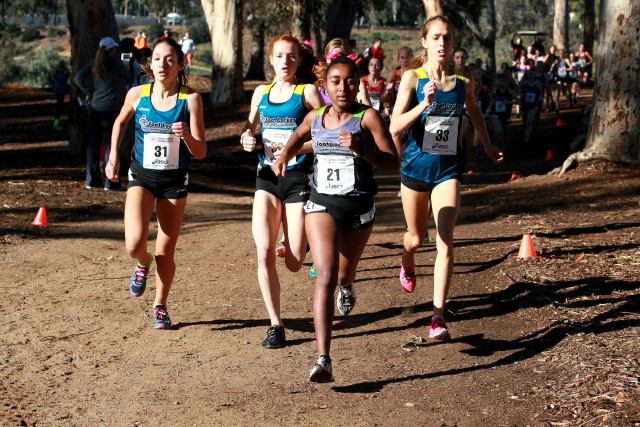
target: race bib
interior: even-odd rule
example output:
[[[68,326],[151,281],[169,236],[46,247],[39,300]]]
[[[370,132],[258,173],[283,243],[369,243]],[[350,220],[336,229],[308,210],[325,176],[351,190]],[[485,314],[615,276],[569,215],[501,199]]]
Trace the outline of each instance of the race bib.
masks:
[[[503,113],[506,112],[506,105],[504,101],[496,101],[495,104],[495,111],[499,113]]]
[[[355,179],[354,158],[346,156],[321,155],[317,157],[317,189],[318,193],[330,195],[344,195],[354,190],[355,186]]]
[[[581,67],[584,67],[586,64],[586,58],[579,58],[579,63]]]
[[[565,78],[567,74],[566,67],[564,66],[559,66],[558,69],[558,77],[563,78]]]
[[[528,103],[535,103],[536,99],[536,93],[534,92],[526,92],[525,95],[525,102]]]
[[[144,133],[143,167],[147,169],[164,170],[168,170],[177,169],[179,165],[179,159],[180,137],[172,133]]]
[[[274,164],[283,148],[285,147],[293,131],[292,129],[273,129],[269,128],[264,130],[262,136],[264,148],[265,160],[265,165],[270,165]],[[295,156],[288,162],[288,166],[293,166],[296,162],[296,158]]]
[[[457,155],[458,126],[459,117],[446,117],[428,116],[425,125],[425,130],[422,147],[422,152],[444,155]]]
[[[324,206],[315,203],[311,201],[307,201],[306,206],[305,204],[304,210],[306,214],[318,212],[326,212],[327,208]]]

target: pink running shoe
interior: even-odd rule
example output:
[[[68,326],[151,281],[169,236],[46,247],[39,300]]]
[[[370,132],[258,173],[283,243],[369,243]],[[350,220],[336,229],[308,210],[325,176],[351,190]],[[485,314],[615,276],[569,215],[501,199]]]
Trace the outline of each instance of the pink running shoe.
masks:
[[[277,257],[285,257],[286,252],[286,248],[284,244],[284,236],[278,243],[276,246],[275,251]]]
[[[404,290],[410,293],[414,291],[416,284],[416,278],[414,268],[415,270],[415,264],[412,266],[407,268],[402,261],[401,264],[400,281]]]
[[[430,327],[429,334],[429,338],[430,338],[442,341],[446,341],[451,339],[449,332],[444,319],[441,317],[437,317],[432,320]]]

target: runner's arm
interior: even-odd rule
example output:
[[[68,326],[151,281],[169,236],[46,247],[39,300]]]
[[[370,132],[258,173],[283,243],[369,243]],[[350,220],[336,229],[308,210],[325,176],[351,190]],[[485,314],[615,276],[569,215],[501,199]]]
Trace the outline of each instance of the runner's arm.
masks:
[[[250,112],[240,137],[240,143],[243,147],[245,151],[252,151],[255,147],[255,131],[259,122],[259,104],[266,87],[265,85],[260,85],[255,90],[252,97]]]
[[[203,114],[203,106],[201,96],[196,92],[191,90],[187,98],[190,115],[190,122],[186,132],[176,132],[184,141],[192,155],[201,160],[206,154],[207,150],[207,146],[205,138],[205,128]]]
[[[134,115],[139,102],[142,90],[142,86],[137,86],[129,90],[127,94],[122,108],[118,116],[114,122],[111,138],[111,144],[109,161],[105,167],[105,173],[108,179],[118,183],[119,161],[118,153],[120,145],[122,141],[128,122]]]
[[[419,79],[415,71],[411,70],[404,73],[402,77],[393,111],[394,112],[389,129],[393,137],[400,136],[418,119],[425,110],[429,107],[430,103],[427,98],[410,110],[408,109],[412,95],[415,93]]]
[[[494,163],[501,163],[503,160],[503,153],[499,151],[496,147],[491,144],[482,112],[477,103],[474,93],[474,80],[465,78],[465,83],[466,95],[465,102],[467,111],[471,121],[482,142],[485,153],[491,158]]]
[[[311,145],[313,143],[309,140],[311,137],[311,125],[313,122],[317,110],[311,110],[305,117],[303,121],[292,133],[286,145],[281,152],[277,160],[271,167],[276,176],[285,176],[288,162],[295,155],[301,151],[305,144]]]
[[[400,165],[398,155],[390,133],[386,125],[379,112],[370,107],[365,113],[363,117],[362,124],[363,128],[371,134],[374,144],[367,144],[367,141],[363,139],[363,143],[358,154],[361,156],[375,167],[388,172],[398,172]]]

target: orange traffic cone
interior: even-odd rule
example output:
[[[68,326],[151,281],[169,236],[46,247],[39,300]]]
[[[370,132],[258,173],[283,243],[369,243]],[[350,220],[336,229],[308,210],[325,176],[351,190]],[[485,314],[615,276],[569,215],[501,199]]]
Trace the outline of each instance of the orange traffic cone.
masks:
[[[530,234],[524,234],[523,237],[517,258],[525,258],[538,257],[533,244],[532,239]]]
[[[546,158],[547,161],[552,160],[554,159],[553,154],[551,149],[550,149],[547,151]]]
[[[517,173],[512,173],[510,180],[511,181],[515,180],[515,178],[516,180],[518,176]]]
[[[561,118],[558,118],[556,126],[559,127],[563,126],[563,122]]]
[[[42,207],[40,207],[34,220],[31,224],[31,225],[48,227],[46,208]]]

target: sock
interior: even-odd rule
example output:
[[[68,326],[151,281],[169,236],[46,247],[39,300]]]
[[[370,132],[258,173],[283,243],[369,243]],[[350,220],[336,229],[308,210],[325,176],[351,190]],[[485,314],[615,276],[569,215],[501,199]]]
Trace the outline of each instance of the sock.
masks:
[[[439,318],[443,320],[445,319],[440,315],[433,315],[431,319],[432,322],[437,319]]]
[[[155,310],[160,307],[167,309],[166,308],[166,304],[154,304],[154,308],[153,306],[154,310]]]

